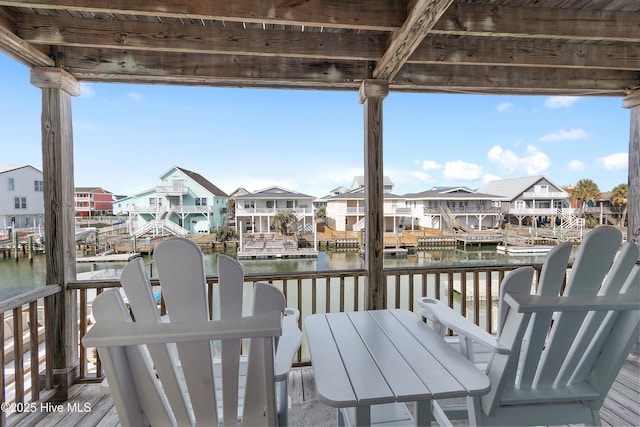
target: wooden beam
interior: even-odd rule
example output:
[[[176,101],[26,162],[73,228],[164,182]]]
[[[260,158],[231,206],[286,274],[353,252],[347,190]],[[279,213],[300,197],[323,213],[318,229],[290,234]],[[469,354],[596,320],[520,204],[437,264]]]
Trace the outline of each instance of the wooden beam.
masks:
[[[148,16],[188,19],[245,22],[383,31],[397,31],[407,19],[406,3],[401,1],[373,0],[316,0],[286,3],[282,5],[256,0],[241,0],[230,2],[193,1],[180,3],[165,1],[144,2],[96,0],[80,2],[76,0],[34,0],[10,1],[0,0],[0,6],[9,6],[23,8],[48,9],[77,12]],[[429,32],[436,34],[558,39],[562,40],[623,42],[640,43],[639,13],[625,10],[600,10],[538,7],[500,6],[493,4],[453,3]]]
[[[535,38],[584,41],[598,41],[640,43],[640,13],[627,11],[592,10],[588,9],[511,7],[485,4],[454,3],[445,13],[430,32],[436,34],[499,37]]]
[[[630,125],[628,182],[629,191],[628,198],[628,216],[627,239],[634,242],[640,246],[640,89],[634,89],[623,99],[623,107],[630,109]]]
[[[179,2],[166,0],[144,1],[116,0],[92,0],[88,1],[66,0],[26,0],[24,1],[0,1],[0,5],[25,8],[101,13],[117,15],[131,15],[174,18],[263,23],[371,30],[391,31],[398,28],[406,17],[406,4],[402,1],[372,0],[317,0],[285,2],[254,0],[216,1],[203,0],[183,1]]]
[[[46,284],[59,284],[63,291],[45,299],[45,312],[47,352],[48,361],[47,369],[53,368],[55,381],[59,387],[54,400],[63,401],[68,399],[68,391],[77,375],[78,357],[78,320],[76,291],[69,291],[66,286],[69,282],[76,279],[76,267],[74,205],[73,144],[71,106],[71,94],[65,90],[76,86],[68,81],[73,78],[59,68],[49,70],[37,69],[32,71],[31,81],[42,89],[42,156],[44,185],[45,227]],[[58,78],[52,76],[56,73],[60,73]]]
[[[70,74],[64,70],[59,68],[43,67],[38,67],[31,70],[30,83],[35,86],[41,88],[57,88],[73,96],[80,96],[80,85],[76,79]]]
[[[406,64],[396,77],[392,86],[393,90],[408,90],[413,89],[479,93],[533,93],[548,94],[559,92],[599,96],[624,96],[624,88],[635,87],[640,81],[640,71],[612,71],[571,68],[571,69],[508,67],[490,66],[438,65],[421,66],[414,64]]]
[[[128,81],[140,83],[157,81],[158,78],[165,80],[174,79],[176,84],[180,84],[182,79],[186,81],[211,80],[229,83],[251,81],[266,83],[270,81],[283,81],[294,85],[312,84],[352,86],[354,81],[360,82],[367,73],[367,62],[339,61],[271,57],[263,58],[248,56],[207,55],[153,52],[144,52],[79,48],[66,48],[62,50],[65,60],[65,68],[80,80],[92,80],[92,75],[104,76],[109,75],[118,76],[119,81]]]
[[[365,202],[365,269],[367,273],[367,303],[365,309],[372,310],[386,308],[386,302],[385,281],[383,272],[384,256],[384,184],[383,161],[383,116],[382,103],[388,93],[389,87],[388,81],[367,79],[362,82],[359,92],[359,98],[364,107],[364,160],[365,182],[364,186]]]
[[[412,5],[407,18],[400,29],[393,34],[388,48],[377,64],[373,72],[374,79],[392,80],[397,73],[420,43],[449,6],[453,0],[415,0]]]
[[[439,35],[428,35],[406,63],[419,64],[501,65],[535,67],[580,68],[623,70],[638,70],[640,62],[640,49],[636,43],[611,44],[541,40],[508,39],[484,37],[450,37]]]
[[[16,60],[28,66],[54,66],[54,60],[29,43],[17,36],[11,27],[10,18],[3,9],[0,14],[0,50]]]
[[[189,24],[179,25],[156,22],[123,21],[28,15],[22,15],[18,21],[18,34],[25,40],[34,44],[151,51],[264,56],[282,56],[298,58],[326,58],[352,60],[376,60],[383,54],[387,40],[386,34],[368,34],[309,31],[290,31],[206,26]]]

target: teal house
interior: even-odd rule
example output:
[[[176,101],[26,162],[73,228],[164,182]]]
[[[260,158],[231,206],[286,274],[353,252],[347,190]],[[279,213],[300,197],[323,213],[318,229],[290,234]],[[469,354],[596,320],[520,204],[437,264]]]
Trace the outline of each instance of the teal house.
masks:
[[[114,214],[118,215],[129,214],[131,227],[130,234],[138,236],[148,235],[169,234],[183,236],[190,234],[209,234],[218,227],[227,225],[227,205],[228,195],[200,174],[175,166],[160,176],[161,182],[153,188],[114,202]]]

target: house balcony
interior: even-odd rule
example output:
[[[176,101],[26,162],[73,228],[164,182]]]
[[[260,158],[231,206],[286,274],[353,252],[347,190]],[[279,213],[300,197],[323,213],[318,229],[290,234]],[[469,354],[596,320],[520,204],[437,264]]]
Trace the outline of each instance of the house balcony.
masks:
[[[397,216],[420,216],[418,214],[413,215],[418,211],[416,209],[409,207],[390,207],[384,206],[384,216],[388,217]],[[360,216],[365,216],[365,207],[347,207],[346,212],[347,216],[353,215]]]
[[[185,185],[178,185],[174,186],[156,186],[155,192],[159,195],[168,196],[178,196],[187,195],[189,192],[189,188]]]
[[[556,216],[564,214],[574,215],[579,211],[576,209],[564,208],[560,210],[556,208],[510,208],[508,211],[509,214],[514,215],[537,216]]]
[[[128,211],[133,213],[152,214],[162,214],[166,212],[183,213],[208,213],[213,212],[214,208],[213,206],[174,206],[170,207],[162,206],[137,206],[128,208]]]
[[[420,318],[415,299],[425,296],[438,298],[486,330],[495,333],[497,322],[497,302],[500,282],[507,273],[520,265],[465,266],[443,266],[392,268],[385,269],[383,285],[385,308],[402,308],[411,310]],[[0,303],[0,309],[7,329],[26,331],[5,340],[5,354],[12,353],[16,361],[3,367],[5,401],[11,408],[16,401],[29,408],[47,408],[46,403],[56,390],[51,387],[53,370],[44,369],[44,364],[53,357],[44,338],[40,339],[40,346],[23,344],[36,342],[29,337],[45,337],[44,299],[63,292],[59,285],[48,285]],[[284,292],[289,306],[300,309],[300,329],[306,316],[317,313],[363,310],[366,298],[365,283],[366,271],[360,269],[336,271],[250,274],[245,275],[245,287],[262,280],[273,283]],[[46,425],[90,425],[119,426],[120,422],[114,409],[111,397],[100,390],[103,373],[101,365],[93,350],[78,346],[78,376],[61,411],[38,410],[33,413],[6,413],[6,425],[15,425],[22,421],[26,426],[35,420]],[[639,419],[640,379],[640,366],[638,353],[631,353],[611,389],[601,412],[603,425],[632,425]],[[304,341],[297,355],[290,377],[290,391],[293,405],[290,414],[301,411],[302,402],[311,401],[319,406],[314,388],[313,373],[310,364],[308,344]],[[79,317],[78,332],[80,339],[90,327],[91,302],[94,295],[102,290],[121,286],[117,280],[71,281],[69,289],[77,292]],[[211,307],[218,282],[217,276],[207,276],[207,297]],[[324,407],[329,422],[335,422],[335,411]],[[537,276],[541,273],[542,264],[533,264]],[[9,351],[8,347],[22,349],[22,351]],[[159,285],[158,280],[152,280],[151,285]]]
[[[547,200],[570,199],[570,195],[565,192],[524,192],[521,198],[528,200]]]
[[[505,205],[501,207],[485,207],[477,206],[455,207],[450,207],[448,208],[450,212],[456,215],[463,215],[467,214],[474,215],[498,215],[506,213],[509,211],[509,207]],[[442,214],[441,208],[437,207],[423,207],[423,215],[438,215]]]
[[[274,216],[277,212],[282,211],[289,212],[293,212],[297,215],[313,215],[313,208],[283,208],[279,207],[275,208],[246,208],[236,207],[235,212],[236,217],[241,216]]]

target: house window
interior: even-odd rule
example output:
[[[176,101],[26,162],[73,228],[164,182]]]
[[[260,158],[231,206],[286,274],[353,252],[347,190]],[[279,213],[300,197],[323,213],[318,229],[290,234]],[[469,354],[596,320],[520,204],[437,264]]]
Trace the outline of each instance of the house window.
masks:
[[[34,191],[39,192],[43,191],[43,181],[39,181],[37,180],[35,181],[34,182]]]
[[[155,207],[156,205],[156,198],[149,198],[149,206],[151,207]]]
[[[274,201],[270,200],[266,201],[266,207],[270,209],[272,209],[274,206]]]
[[[253,201],[245,201],[244,203],[244,207],[245,209],[254,208],[255,206],[255,202]]]
[[[516,209],[525,209],[526,207],[525,201],[521,200],[519,200],[515,201],[515,205],[514,203]]]
[[[195,206],[207,206],[207,198],[195,198]]]
[[[15,197],[14,200],[14,205],[15,209],[26,209],[27,207],[26,197]]]
[[[14,191],[14,178],[8,178],[8,191]]]
[[[289,209],[295,208],[294,207],[294,201],[290,200],[289,199],[286,203],[286,207]]]
[[[548,193],[549,191],[549,186],[547,185],[541,184],[543,185],[536,185],[535,188],[535,192],[538,193]]]

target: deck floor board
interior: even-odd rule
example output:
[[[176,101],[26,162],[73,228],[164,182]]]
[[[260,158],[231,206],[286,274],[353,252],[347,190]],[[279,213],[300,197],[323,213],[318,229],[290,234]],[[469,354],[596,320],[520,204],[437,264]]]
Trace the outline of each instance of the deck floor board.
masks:
[[[120,423],[111,398],[100,390],[100,384],[75,384],[71,390],[71,399],[64,404],[64,408],[83,408],[85,404],[89,405],[91,411],[72,411],[52,412],[43,417],[32,417],[24,419],[18,425],[22,427],[29,427],[54,426],[65,427],[70,425],[81,426],[120,427]],[[634,353],[628,357],[626,362],[604,403],[601,413],[603,426],[640,425],[640,355]],[[294,368],[290,376],[290,394],[293,405],[317,399],[315,384],[312,367]],[[329,421],[334,426],[336,421],[335,417]],[[462,426],[466,424],[457,422],[455,426]],[[7,425],[12,425],[10,418]]]

